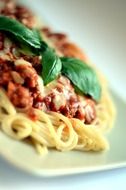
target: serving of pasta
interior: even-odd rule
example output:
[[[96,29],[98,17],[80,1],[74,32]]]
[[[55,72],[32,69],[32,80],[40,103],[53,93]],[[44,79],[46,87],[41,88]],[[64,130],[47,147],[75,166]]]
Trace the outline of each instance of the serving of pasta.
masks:
[[[104,136],[106,131],[112,128],[114,124],[115,114],[115,107],[109,92],[106,80],[102,75],[90,62],[87,57],[78,46],[71,42],[65,34],[61,33],[55,33],[48,27],[38,24],[36,17],[24,6],[16,4],[10,0],[0,0],[0,125],[1,133],[4,133],[13,139],[23,141],[27,139],[40,154],[45,154],[51,149],[55,149],[61,151],[79,150],[80,151],[100,151],[109,149],[109,144],[107,140]]]

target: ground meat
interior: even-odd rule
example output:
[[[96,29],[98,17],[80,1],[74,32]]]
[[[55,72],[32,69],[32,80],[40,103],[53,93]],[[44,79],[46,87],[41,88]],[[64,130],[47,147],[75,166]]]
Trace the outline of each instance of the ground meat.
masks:
[[[5,71],[10,71],[14,69],[14,62],[13,61],[5,60],[1,58],[0,59],[0,71],[1,73]]]
[[[2,7],[2,9],[0,11],[1,14],[11,17],[11,18],[15,18],[15,3],[11,0],[5,0],[1,1],[4,2],[4,7]]]
[[[83,60],[85,60],[85,58],[84,54],[81,49],[74,44],[75,43],[66,42],[65,43],[61,43],[58,47],[58,49],[64,56],[68,57],[72,57],[77,58]]]
[[[38,76],[36,70],[31,66],[33,65],[28,66],[30,65],[18,65],[20,66],[16,66],[16,70],[24,80],[24,86],[29,89],[31,97],[33,98],[33,101],[32,106],[36,108],[41,109],[42,105],[42,95],[39,88],[38,83]]]
[[[41,58],[40,56],[36,56],[24,55],[22,53],[21,57],[25,60],[31,63],[33,67],[34,67],[38,74],[40,74],[42,69]]]
[[[67,37],[67,35],[62,33],[56,33],[52,32],[50,28],[46,27],[44,27],[43,26],[42,31],[49,40],[51,40],[54,45],[58,51],[59,52],[64,56],[68,57],[72,57],[81,59],[82,60],[86,60],[86,57],[83,52],[78,46],[73,43],[71,43]]]
[[[16,66],[16,70],[19,74],[20,72],[20,74],[25,81],[25,85],[30,88],[32,88],[36,87],[37,83],[37,77],[38,79],[37,73],[33,67],[32,66],[20,65],[18,66]]]
[[[63,99],[63,94],[59,95],[59,96],[52,92],[50,94],[43,98],[42,102],[44,102],[46,106],[46,109],[50,111],[53,111],[61,113],[67,117],[72,118],[77,118],[83,121],[87,124],[90,124],[95,118],[96,117],[95,102],[92,100],[85,98],[85,106],[83,106],[81,102],[77,99],[77,96],[71,97],[67,100],[66,101],[65,96]],[[65,101],[63,100],[64,98],[65,100]],[[58,107],[57,105],[58,103]],[[58,97],[60,98],[57,98]]]
[[[6,60],[3,60],[1,57],[0,59],[0,86],[2,86],[7,92],[7,94],[14,106],[19,108],[32,107],[39,108],[39,110],[42,106],[42,99],[40,91],[38,87],[38,81],[37,83],[38,77],[36,70],[30,65],[30,62],[29,65],[20,65],[18,66],[14,64],[14,62]]]
[[[68,38],[67,40],[67,35],[66,35],[62,33],[50,33],[48,36],[48,38],[54,43],[52,44],[56,44],[55,45],[60,52],[60,48],[62,45],[63,44],[66,42],[67,42]]]
[[[16,19],[25,25],[30,28],[33,28],[34,27],[36,23],[35,22],[35,18],[30,10],[25,7],[22,5],[16,5],[16,3],[14,1],[10,0],[2,0],[2,3],[4,3],[4,7],[3,5],[2,9],[0,9],[0,14],[8,16],[11,18]]]
[[[61,113],[67,117],[72,118],[77,118],[81,120],[87,124],[90,124],[96,117],[95,102],[92,100],[84,96],[80,98],[75,92],[73,87],[70,82],[66,77],[61,76],[57,81],[56,86],[54,86],[51,90],[50,88],[50,93],[49,93],[44,97],[42,101],[45,105],[47,110],[53,111]]]
[[[41,29],[42,33],[43,33],[47,36],[51,34],[52,32],[50,28],[48,27],[42,27]]]
[[[11,82],[12,80],[11,71],[14,65],[13,66],[13,62],[7,61],[0,58],[0,86],[3,86],[3,84],[5,88],[10,80]]]
[[[15,13],[16,19],[23,23],[25,25],[30,28],[34,27],[35,23],[35,19],[32,13],[31,14],[31,10],[30,12],[26,7],[22,6],[18,6],[20,5],[16,6],[16,10]]]
[[[15,84],[11,82],[9,82],[8,85],[7,94],[9,98],[14,105],[19,108],[27,108],[31,107],[33,103],[33,99],[30,95],[30,93],[28,89],[24,87],[19,84]]]
[[[42,109],[43,105],[43,98],[39,91],[36,92],[36,97],[34,98],[33,99],[33,107],[38,109]],[[34,97],[34,95],[32,96]]]
[[[9,81],[12,81],[12,77],[10,73],[11,72],[5,72],[1,74],[0,77],[0,83],[1,87],[3,85],[5,88]]]
[[[0,50],[3,50],[4,48],[4,34],[0,32]]]

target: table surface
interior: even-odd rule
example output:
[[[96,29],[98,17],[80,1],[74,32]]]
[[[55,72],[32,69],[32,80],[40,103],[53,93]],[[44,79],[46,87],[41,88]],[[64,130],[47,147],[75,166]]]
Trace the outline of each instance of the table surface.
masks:
[[[125,69],[126,71],[126,58],[125,54],[126,50],[126,36],[125,38],[126,30],[126,1],[122,0],[89,0],[68,0],[54,0],[56,1],[48,0],[39,0],[35,1],[29,0],[21,0],[39,14],[41,18],[44,16],[47,20],[55,28],[61,31],[66,31],[74,41],[78,43],[82,48],[85,48],[85,50],[88,55],[98,66],[105,74],[108,78],[113,89],[119,93],[122,98],[126,99],[126,89],[124,92],[124,88],[126,80]],[[116,169],[108,171],[87,174],[75,175],[66,177],[48,178],[42,178],[30,175],[18,170],[19,169],[14,168],[1,158],[0,159],[0,190],[11,190],[11,189],[15,190],[22,189],[20,190],[31,189],[29,190],[38,189],[56,189],[74,189],[94,189],[101,190],[108,189],[106,190],[126,189],[126,168]],[[119,71],[121,66],[121,76]],[[104,66],[107,64],[107,67]]]

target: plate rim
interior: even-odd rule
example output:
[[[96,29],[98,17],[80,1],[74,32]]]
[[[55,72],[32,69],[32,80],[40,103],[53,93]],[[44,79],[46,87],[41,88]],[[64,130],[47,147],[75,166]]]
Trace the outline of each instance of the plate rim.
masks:
[[[126,161],[116,162],[105,165],[98,166],[84,167],[68,168],[70,169],[65,168],[55,169],[37,169],[33,168],[33,170],[31,167],[27,167],[24,165],[23,164],[21,165],[16,161],[11,158],[7,156],[7,154],[2,151],[0,151],[0,155],[4,162],[8,162],[6,163],[15,167],[14,168],[19,170],[28,174],[30,174],[41,177],[46,177],[44,178],[51,177],[64,176],[80,174],[93,173],[95,172],[106,171],[121,168],[126,167]]]

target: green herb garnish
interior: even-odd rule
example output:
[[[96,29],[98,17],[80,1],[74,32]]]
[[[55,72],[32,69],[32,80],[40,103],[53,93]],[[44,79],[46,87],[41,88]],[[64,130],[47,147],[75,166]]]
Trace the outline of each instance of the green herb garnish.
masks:
[[[78,59],[73,58],[63,57],[62,59],[61,57],[62,65],[62,74],[64,75],[71,80],[71,81],[82,93],[86,95],[90,95],[94,100],[98,101],[100,99],[101,93],[101,88],[96,74],[94,70],[85,63],[82,61]]]
[[[42,58],[42,76],[44,83],[44,85],[46,85],[50,82],[57,78],[58,75],[60,74],[62,65],[60,58],[56,55],[55,51],[52,50],[54,49],[49,48],[43,53]]]
[[[40,40],[37,34],[33,31],[28,28],[16,20],[14,19],[12,19],[6,16],[0,16],[0,29],[1,31],[5,31],[10,33],[13,34],[16,39],[20,40],[21,43],[24,43],[34,48],[39,49],[40,49],[41,45]]]
[[[65,57],[59,58],[56,54],[54,50],[52,48],[48,47],[47,43],[43,41],[38,30],[35,29],[31,30],[16,20],[10,18],[6,16],[0,16],[0,31],[4,31],[10,34],[10,35],[14,37],[12,38],[20,42],[20,46],[26,53],[34,55],[41,55],[42,57],[42,68],[41,77],[43,78],[44,84],[45,85],[46,85],[57,78],[60,73],[64,75],[70,79],[70,80],[74,85],[76,90],[84,94],[84,95],[88,95],[92,97],[93,99],[97,101],[100,99],[101,95],[101,89],[97,76],[95,72],[92,68],[82,61],[78,59]]]

